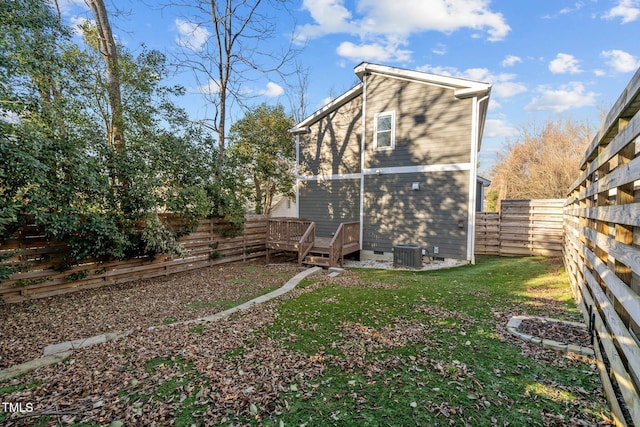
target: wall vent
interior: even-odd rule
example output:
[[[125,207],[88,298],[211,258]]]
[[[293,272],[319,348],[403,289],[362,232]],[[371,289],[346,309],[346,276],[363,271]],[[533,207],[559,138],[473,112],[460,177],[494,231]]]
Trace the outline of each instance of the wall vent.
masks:
[[[399,245],[393,247],[394,257],[394,267],[405,267],[418,268],[422,266],[422,262],[421,247],[417,245],[405,244]]]

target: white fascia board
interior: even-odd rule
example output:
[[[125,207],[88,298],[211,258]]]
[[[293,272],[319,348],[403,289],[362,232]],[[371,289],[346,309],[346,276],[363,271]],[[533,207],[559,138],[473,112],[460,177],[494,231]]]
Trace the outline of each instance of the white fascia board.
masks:
[[[295,138],[296,148],[296,162],[294,172],[296,177],[295,190],[295,205],[296,203],[295,209],[296,211],[295,215],[298,219],[300,216],[300,180],[297,178],[299,173],[300,153],[300,135],[296,133]]]
[[[454,94],[456,97],[461,99],[474,97],[485,96],[489,94],[491,90],[491,84],[485,83],[475,83],[472,87],[456,89],[454,92]]]
[[[336,98],[311,115],[306,118],[289,131],[293,133],[309,133],[309,126],[322,118],[331,112],[355,98],[362,93],[363,88],[363,84],[360,83],[337,98]]]
[[[416,82],[429,83],[448,87],[454,90],[454,95],[459,98],[466,98],[481,95],[488,95],[491,89],[491,84],[453,77],[433,74],[422,72],[363,62],[355,67],[354,71],[361,80],[366,73],[373,73],[411,80]]]
[[[481,117],[480,108],[480,101],[477,97],[473,97],[471,112],[472,118],[472,128],[470,144],[471,168],[471,172],[469,178],[469,196],[468,213],[467,236],[467,259],[471,264],[475,264],[475,219],[476,197],[476,189],[478,184],[477,167],[477,161],[480,142],[480,136],[478,122],[485,119]]]

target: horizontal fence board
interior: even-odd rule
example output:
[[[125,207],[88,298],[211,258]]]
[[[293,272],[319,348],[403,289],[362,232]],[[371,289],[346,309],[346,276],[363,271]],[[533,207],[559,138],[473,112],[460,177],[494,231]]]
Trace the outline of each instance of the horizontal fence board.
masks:
[[[593,207],[589,208],[567,210],[566,214],[605,222],[612,222],[618,224],[636,226],[640,226],[640,203],[632,203],[624,205],[620,205]]]
[[[265,256],[266,217],[258,216],[249,216],[245,221],[243,234],[239,236],[225,236],[221,230],[232,228],[224,221],[219,219],[201,220],[193,232],[178,239],[188,253],[182,257],[168,257],[162,254],[154,258],[144,257],[120,261],[88,260],[60,271],[54,269],[68,262],[63,258],[70,250],[63,242],[47,239],[34,227],[28,227],[27,232],[18,238],[4,241],[0,249],[0,254],[9,254],[17,250],[15,254],[1,263],[6,266],[20,267],[23,271],[14,274],[7,280],[0,282],[0,301],[17,302],[30,298],[38,298],[56,295],[113,284],[162,276],[224,263],[242,261]],[[180,221],[168,218],[168,222],[176,224]]]
[[[474,249],[476,254],[495,254],[507,256],[561,256],[563,243],[563,211],[564,199],[542,199],[540,200],[501,200],[501,212],[492,213],[486,212],[476,213],[475,245]]]
[[[640,68],[609,112],[598,133],[583,156],[582,171],[571,187],[565,204],[564,215],[565,236],[564,259],[574,295],[585,317],[593,312],[596,336],[595,351],[604,388],[618,425],[640,425],[640,343],[638,337],[640,330],[640,220],[640,159],[637,155],[640,130]],[[621,390],[619,398],[615,389]]]

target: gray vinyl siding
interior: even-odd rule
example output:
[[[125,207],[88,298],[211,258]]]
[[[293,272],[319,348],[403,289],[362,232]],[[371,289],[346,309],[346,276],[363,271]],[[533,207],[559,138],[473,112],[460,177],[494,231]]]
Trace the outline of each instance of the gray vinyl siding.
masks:
[[[472,121],[472,99],[456,99],[452,89],[386,77],[374,74],[367,78],[367,89],[365,164],[365,168],[463,163],[470,163],[470,152]],[[374,115],[380,112],[396,111],[395,149],[391,151],[374,151],[373,143],[375,130]]]
[[[360,173],[360,160],[362,129],[362,96],[360,95],[316,122],[310,126],[311,134],[301,134],[298,172],[300,176],[309,176]]]
[[[462,259],[467,259],[467,241],[469,194],[469,171],[449,171],[409,174],[367,175],[364,179],[364,203],[363,250],[391,252],[393,246],[400,244],[416,244],[432,252],[434,246],[439,246],[439,257]],[[412,190],[412,182],[419,182],[420,190]]]
[[[307,181],[299,183],[299,216],[316,222],[316,236],[329,237],[335,232],[341,222],[359,221],[360,191],[360,179],[341,179],[339,180]]]

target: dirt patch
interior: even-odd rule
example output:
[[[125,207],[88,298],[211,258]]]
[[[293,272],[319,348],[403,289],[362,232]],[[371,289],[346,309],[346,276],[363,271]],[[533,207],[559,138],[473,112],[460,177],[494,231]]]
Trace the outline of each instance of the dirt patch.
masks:
[[[535,318],[528,319],[523,319],[518,328],[520,332],[541,338],[555,341],[567,344],[571,344],[583,347],[591,347],[591,338],[586,328],[580,327],[564,322],[553,322]]]
[[[245,263],[233,263],[176,274],[169,277],[140,280],[53,297],[0,306],[0,337],[0,369],[40,357],[45,346],[57,343],[94,336],[102,333],[139,328],[208,316],[236,305],[239,299],[248,299],[280,286],[300,271],[296,264],[282,264],[265,266],[264,258]]]

